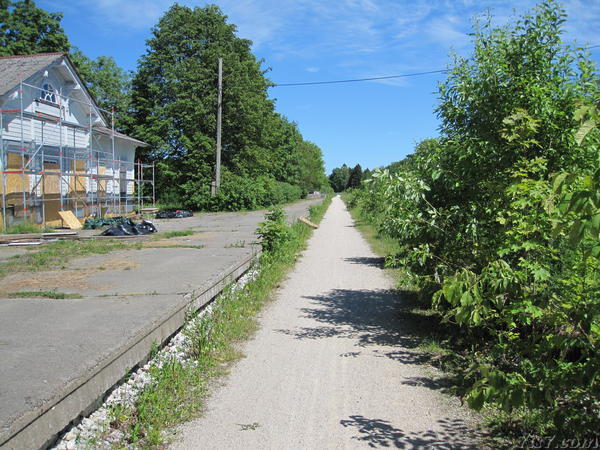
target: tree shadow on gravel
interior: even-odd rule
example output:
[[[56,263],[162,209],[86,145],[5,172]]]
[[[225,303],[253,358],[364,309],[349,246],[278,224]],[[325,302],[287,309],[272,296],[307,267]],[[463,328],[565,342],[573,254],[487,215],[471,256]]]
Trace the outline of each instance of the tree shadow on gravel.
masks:
[[[394,347],[391,351],[372,350],[372,356],[389,358],[402,364],[422,365],[427,364],[446,368],[447,361],[457,355],[448,356],[424,350],[420,347],[430,339],[452,334],[448,324],[442,324],[438,316],[433,316],[425,310],[421,309],[412,292],[396,290],[364,290],[334,289],[326,294],[317,296],[305,296],[310,302],[309,306],[301,309],[304,316],[319,322],[320,326],[275,330],[281,333],[300,339],[347,338],[355,340],[358,347],[366,348],[381,345]],[[409,379],[403,382],[408,385],[417,385],[448,393],[462,395],[464,391],[465,381],[460,371],[438,376],[426,382],[422,379]]]
[[[352,438],[366,443],[371,447],[420,448],[453,449],[475,449],[480,447],[474,444],[477,439],[477,434],[469,429],[465,422],[460,419],[441,419],[437,421],[441,430],[427,430],[420,432],[405,432],[401,429],[396,427],[389,422],[381,419],[368,418],[361,415],[352,415],[347,419],[340,420],[340,424],[347,428],[356,428],[357,434]]]
[[[401,323],[398,319],[399,297],[394,291],[384,290],[371,291],[367,290],[355,290],[337,289],[324,296],[306,297],[315,306],[300,309],[305,317],[314,319],[324,325],[320,326],[300,328],[292,330],[277,330],[285,334],[291,335],[299,339],[317,339],[327,337],[344,337],[358,339],[358,345],[362,347],[373,344],[384,345],[401,345],[413,348],[416,344],[413,338],[403,330]]]
[[[349,258],[344,258],[344,261],[349,262],[353,264],[360,264],[378,268],[384,268],[385,261],[385,257],[353,257]]]

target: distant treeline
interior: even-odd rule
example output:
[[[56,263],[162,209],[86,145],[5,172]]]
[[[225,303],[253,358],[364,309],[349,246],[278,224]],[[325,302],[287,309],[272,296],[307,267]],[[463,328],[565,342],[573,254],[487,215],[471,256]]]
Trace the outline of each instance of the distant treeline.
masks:
[[[236,36],[236,28],[215,5],[191,8],[174,4],[152,29],[152,37],[148,40],[146,53],[139,59],[137,72],[127,72],[121,69],[109,55],[92,60],[71,44],[60,25],[62,13],[49,13],[37,7],[33,1],[0,1],[0,56],[62,51],[67,52],[101,107],[108,109],[115,107],[117,128],[121,131],[150,144],[149,148],[140,149],[138,156],[147,162],[156,162],[157,190],[159,201],[196,209],[217,210],[248,209],[299,199],[311,191],[328,189],[321,149],[313,143],[304,140],[296,124],[276,112],[273,99],[269,98],[267,90],[272,85],[261,62],[251,53],[251,41]],[[216,198],[210,196],[210,184],[214,176],[217,97],[217,66],[219,57],[223,58],[223,99],[222,186]]]
[[[350,188],[356,188],[360,186],[362,181],[368,179],[371,175],[371,171],[367,169],[363,171],[359,163],[351,169],[345,163],[340,167],[334,168],[328,178],[329,184],[331,188],[335,192],[342,192]]]

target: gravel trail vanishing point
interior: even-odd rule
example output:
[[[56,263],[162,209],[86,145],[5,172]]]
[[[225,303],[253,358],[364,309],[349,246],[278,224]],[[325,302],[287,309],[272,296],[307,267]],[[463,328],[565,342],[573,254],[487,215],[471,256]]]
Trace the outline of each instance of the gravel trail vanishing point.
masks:
[[[454,399],[441,394],[431,368],[423,367],[414,344],[402,331],[402,324],[396,313],[401,297],[392,292],[393,282],[380,267],[379,260],[355,227],[342,199],[335,197],[319,228],[312,236],[306,249],[276,295],[276,301],[266,308],[260,320],[260,329],[254,338],[244,345],[245,358],[236,363],[209,400],[204,417],[182,425],[180,439],[172,445],[178,449],[322,449],[390,447],[405,448],[478,448],[473,431],[474,417]]]

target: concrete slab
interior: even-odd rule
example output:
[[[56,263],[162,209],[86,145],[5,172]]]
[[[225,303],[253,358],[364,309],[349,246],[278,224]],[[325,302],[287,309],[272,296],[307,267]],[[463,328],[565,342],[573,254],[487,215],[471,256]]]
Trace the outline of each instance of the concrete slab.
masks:
[[[254,231],[264,216],[264,211],[243,213],[200,214],[190,218],[155,221],[161,233],[186,229],[199,230],[194,235],[165,239],[159,235],[145,242],[142,250],[123,250],[81,258],[71,262],[65,270],[53,270],[31,273],[10,274],[0,281],[0,293],[15,290],[46,290],[56,287],[59,292],[78,293],[82,299],[0,298],[0,441],[0,448],[37,448],[45,446],[52,437],[93,404],[133,367],[146,357],[154,343],[162,343],[183,324],[185,313],[191,303],[196,309],[209,301],[229,282],[246,271],[256,250]],[[309,200],[286,206],[290,222],[307,213],[308,207],[321,200]]]

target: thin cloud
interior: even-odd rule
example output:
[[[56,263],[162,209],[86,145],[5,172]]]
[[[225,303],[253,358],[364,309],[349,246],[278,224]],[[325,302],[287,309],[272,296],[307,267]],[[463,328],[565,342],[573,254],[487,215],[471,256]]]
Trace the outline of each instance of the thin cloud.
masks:
[[[346,62],[360,59],[370,64],[402,60],[412,71],[427,70],[436,59],[443,65],[450,47],[460,51],[470,47],[471,17],[490,11],[496,24],[503,24],[535,6],[536,0],[441,0],[434,2],[427,0],[400,1],[394,0],[339,0],[332,2],[312,0],[215,0],[229,18],[230,23],[236,24],[240,36],[253,41],[253,49],[275,64],[302,61],[302,67],[324,67],[322,60],[326,56],[328,66],[341,68],[352,66]],[[60,7],[68,14],[77,14],[97,25],[97,32],[134,36],[149,30],[172,4],[172,0],[62,0]],[[596,44],[599,40],[600,16],[600,2],[590,2],[586,0],[565,0],[568,17],[565,40]],[[180,4],[191,6],[198,5],[198,1],[184,0]],[[51,0],[40,0],[41,5],[49,4]]]

